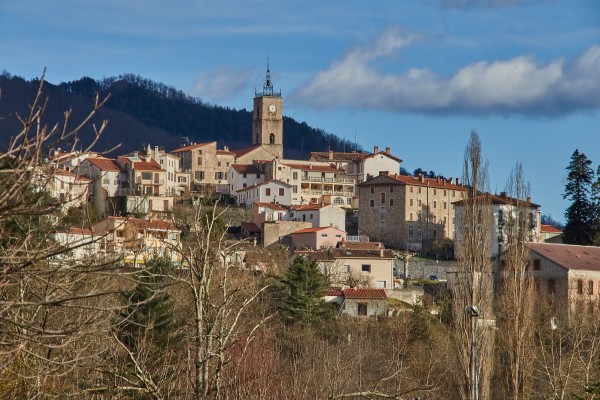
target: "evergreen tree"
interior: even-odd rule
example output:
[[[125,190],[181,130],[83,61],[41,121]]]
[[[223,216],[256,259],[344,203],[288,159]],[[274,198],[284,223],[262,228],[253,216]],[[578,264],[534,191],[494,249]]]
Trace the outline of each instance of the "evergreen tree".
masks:
[[[572,155],[570,165],[566,168],[568,172],[567,181],[563,198],[571,200],[571,205],[566,209],[565,216],[567,222],[563,231],[563,242],[569,244],[588,245],[592,244],[593,238],[593,224],[595,217],[595,208],[591,196],[592,186],[594,179],[594,172],[590,166],[592,162],[583,154],[578,149]]]
[[[280,313],[284,322],[288,324],[297,323],[308,326],[320,326],[323,321],[331,317],[331,308],[323,299],[327,285],[325,277],[319,269],[318,264],[314,261],[310,261],[303,257],[296,257],[293,262],[282,279],[282,296],[280,308]]]

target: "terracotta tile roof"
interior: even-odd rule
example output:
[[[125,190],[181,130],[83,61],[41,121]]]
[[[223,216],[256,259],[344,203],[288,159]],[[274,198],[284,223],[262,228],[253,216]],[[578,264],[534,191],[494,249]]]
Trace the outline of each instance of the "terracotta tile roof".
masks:
[[[293,232],[290,234],[299,234],[312,233],[327,229],[334,229],[340,232],[345,232],[336,228],[328,226],[324,227],[314,227],[301,229]]]
[[[235,153],[233,151],[227,150],[216,150],[216,154],[219,155],[228,155],[235,156]]]
[[[261,232],[260,228],[255,224],[251,222],[241,222],[241,227],[248,232],[257,233],[257,232]]]
[[[259,207],[269,208],[276,211],[287,211],[287,209],[282,206],[278,204],[273,203],[261,202],[255,202],[254,204],[258,206]]]
[[[257,174],[261,173],[260,171],[255,165],[251,164],[232,164],[231,167],[233,167],[236,172],[240,173],[244,173],[249,174],[247,173],[253,174]]]
[[[334,248],[323,251],[296,251],[295,253],[299,255],[303,255],[313,260],[320,261],[328,261],[338,259],[356,258],[357,259],[394,259],[395,257],[394,253],[390,250],[386,249],[373,250],[357,249],[352,249]],[[383,251],[383,257],[380,256]]]
[[[298,164],[282,163],[280,164],[295,169],[299,169],[305,171],[331,172],[341,173],[345,173],[345,169],[338,168],[334,165],[325,165],[303,164]]]
[[[325,296],[329,296],[334,297],[343,296],[344,294],[342,290],[333,288],[327,288],[325,292]]]
[[[442,178],[422,178],[404,175],[392,174],[388,174],[386,175],[379,175],[364,182],[356,185],[360,187],[367,187],[375,185],[390,185],[387,183],[370,183],[372,180],[377,179],[383,176],[390,178],[390,183],[398,183],[403,185],[407,185],[427,187],[465,191],[467,188],[462,185],[457,185]]]
[[[343,290],[343,294],[346,299],[377,299],[386,300],[387,296],[385,290],[386,289],[366,288],[348,288]]]
[[[365,159],[374,157],[377,155],[382,155],[390,158],[400,163],[404,161],[399,158],[389,153],[386,153],[385,151],[381,151],[379,152],[370,154],[365,157]]]
[[[563,232],[559,229],[553,226],[546,224],[541,224],[541,233],[561,233]]]
[[[260,183],[244,188],[239,189],[236,191],[237,193],[255,189],[263,186],[270,183],[275,182],[284,186],[288,188],[291,188],[292,186],[282,181],[274,179],[273,179]]]
[[[196,149],[209,145],[217,142],[212,142],[202,143],[198,143],[181,147],[171,151],[171,153],[182,152],[190,151]]]
[[[179,231],[170,221],[162,220],[148,220],[136,218],[112,217],[108,217],[108,219],[112,219],[119,223],[130,223],[139,229],[151,230],[162,231]]]
[[[239,157],[251,152],[252,151],[261,147],[260,145],[257,145],[246,148],[236,150],[232,150],[233,153],[238,157]]]
[[[102,157],[90,157],[86,159],[86,160],[103,171],[115,171],[119,172],[123,170],[121,168],[118,164],[115,159],[110,159]]]
[[[526,243],[529,249],[568,270],[577,270],[600,271],[600,247],[544,243]]]
[[[331,205],[330,203],[324,204],[312,203],[310,203],[306,205],[293,205],[291,206],[291,210],[298,211],[314,211],[319,210],[324,207],[327,206]]]

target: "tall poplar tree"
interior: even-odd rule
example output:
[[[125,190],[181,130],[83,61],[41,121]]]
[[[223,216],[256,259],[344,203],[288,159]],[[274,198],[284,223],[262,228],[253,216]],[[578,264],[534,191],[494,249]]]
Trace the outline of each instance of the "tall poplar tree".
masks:
[[[594,171],[590,166],[593,162],[577,149],[576,149],[571,157],[571,162],[567,168],[568,174],[563,198],[571,200],[571,204],[565,212],[565,217],[567,222],[563,231],[563,242],[568,244],[589,245],[593,244],[593,224],[595,217],[595,208],[592,198],[592,187],[594,179]]]

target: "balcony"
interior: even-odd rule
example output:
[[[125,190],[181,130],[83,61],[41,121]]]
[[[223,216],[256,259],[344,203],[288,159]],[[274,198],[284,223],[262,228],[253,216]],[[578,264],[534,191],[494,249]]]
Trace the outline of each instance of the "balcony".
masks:
[[[160,186],[164,185],[165,181],[164,180],[144,179],[143,180],[140,176],[136,177],[135,182],[137,184],[147,185],[154,186]]]
[[[339,178],[317,177],[306,177],[302,176],[301,181],[307,182],[326,183],[333,183],[350,184],[354,184],[355,180],[354,179],[346,178]]]

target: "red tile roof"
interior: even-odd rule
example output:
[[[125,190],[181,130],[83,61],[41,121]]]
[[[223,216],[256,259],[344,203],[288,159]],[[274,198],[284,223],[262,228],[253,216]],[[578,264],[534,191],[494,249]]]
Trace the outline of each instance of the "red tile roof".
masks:
[[[561,233],[563,232],[559,229],[553,226],[546,224],[541,224],[541,233]]]
[[[227,150],[216,150],[216,154],[219,155],[228,155],[235,156],[235,153],[233,151]]]
[[[212,142],[202,143],[198,143],[181,147],[171,151],[171,153],[182,152],[190,151],[196,149],[203,147],[204,147],[213,143],[217,143],[214,141]]]
[[[148,220],[136,218],[112,217],[108,217],[108,219],[112,219],[119,223],[130,223],[139,229],[153,230],[164,231],[179,231],[170,221],[162,220]]]
[[[536,208],[540,208],[540,205],[533,203],[529,200],[529,201],[525,200],[521,200],[507,196],[503,194],[502,195],[490,194],[483,194],[475,197],[478,199],[484,199],[484,196],[488,196],[489,200],[492,204],[505,205],[512,205],[516,206],[519,203],[524,206],[528,203],[530,207]],[[456,205],[461,205],[465,203],[467,199],[463,199],[452,203]]]
[[[298,211],[314,211],[319,210],[324,207],[327,206],[331,205],[331,203],[323,204],[314,203],[310,203],[306,205],[293,205],[291,206],[291,210]]]
[[[367,181],[357,185],[361,187],[368,187],[374,185],[382,185],[383,183],[370,184],[371,180],[385,176],[390,178],[391,182],[396,182],[405,185],[420,186],[464,191],[467,188],[462,185],[457,185],[449,181],[442,178],[423,178],[410,176],[394,174],[389,174],[387,175],[380,175],[370,179]]]
[[[278,204],[273,203],[261,202],[254,202],[256,203],[253,203],[259,207],[269,208],[276,211],[287,211],[287,209]]]
[[[78,175],[70,171],[61,168],[57,168],[55,171],[56,175],[58,175],[72,177],[76,180],[87,181],[93,181],[89,178],[81,175]]]
[[[247,148],[235,150],[232,150],[233,153],[238,157],[242,156],[256,149],[261,147],[260,145],[256,145]]]
[[[86,160],[97,167],[103,171],[122,171],[121,167],[118,164],[115,159],[110,159],[102,157],[90,157],[86,159]]]
[[[77,227],[69,227],[68,229],[68,233],[74,235],[91,236],[93,235],[93,231],[90,229],[81,228]]]
[[[332,288],[328,288],[325,292],[325,296],[330,296],[334,297],[343,296],[343,291],[339,289]]]
[[[359,161],[370,155],[370,153],[364,152],[331,152],[331,159],[329,152],[311,152],[309,155],[317,161],[342,161],[346,162]]]
[[[312,233],[327,229],[334,229],[340,232],[345,232],[336,228],[328,226],[324,227],[318,227],[306,228],[295,231],[290,234],[299,234]]]
[[[386,289],[366,288],[348,288],[343,290],[343,294],[346,299],[377,299],[386,300],[387,296],[385,290]]]
[[[540,255],[568,270],[577,270],[600,271],[600,247],[544,243],[527,243],[528,248]]]

